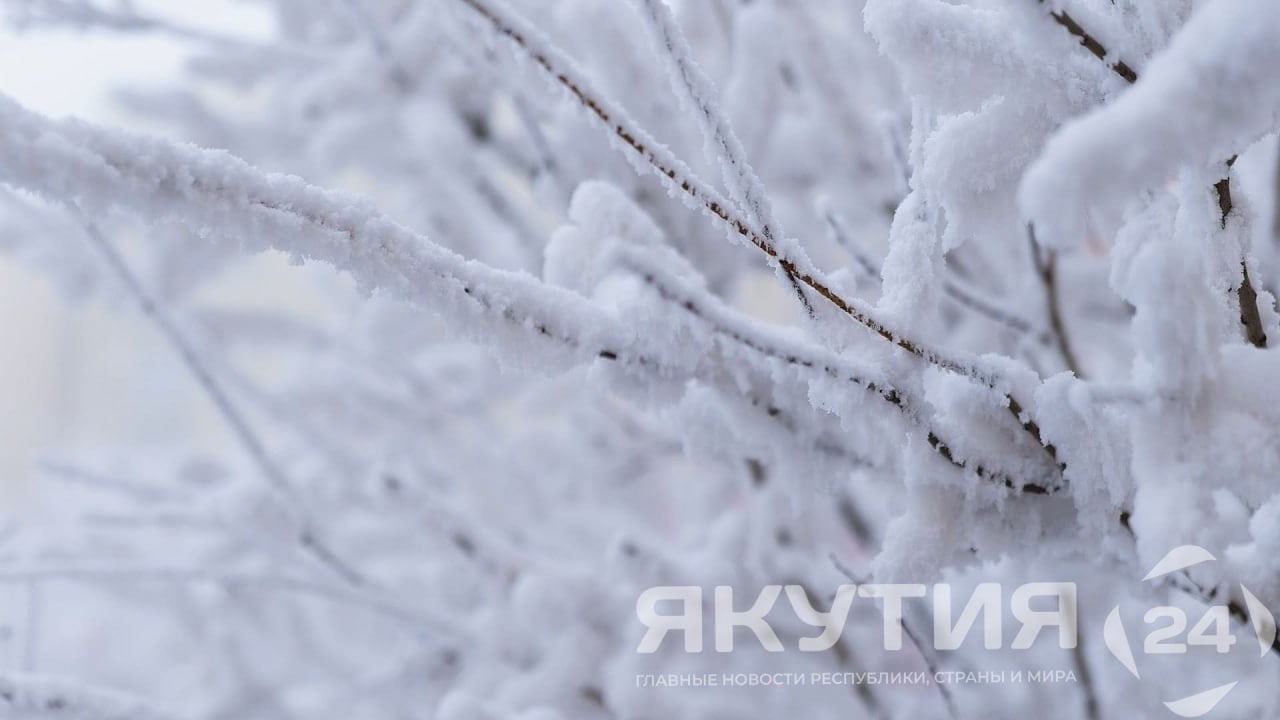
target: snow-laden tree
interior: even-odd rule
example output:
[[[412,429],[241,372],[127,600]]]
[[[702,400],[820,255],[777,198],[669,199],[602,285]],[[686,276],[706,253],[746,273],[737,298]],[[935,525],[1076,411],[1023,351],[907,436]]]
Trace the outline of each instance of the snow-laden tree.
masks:
[[[1272,289],[1280,279],[1269,193],[1280,113],[1280,6],[1267,0],[691,0],[255,0],[275,17],[270,41],[180,25],[127,0],[8,0],[11,24],[177,37],[196,53],[183,82],[158,92],[121,87],[117,101],[155,136],[41,116],[0,98],[0,246],[83,301],[141,315],[174,361],[137,352],[139,386],[196,388],[232,440],[220,452],[174,443],[160,451],[71,447],[39,457],[37,483],[0,544],[12,661],[0,682],[3,715],[22,718],[813,718],[1166,717],[1162,701],[1240,679],[1217,711],[1230,718],[1274,715],[1275,652],[1259,660],[1257,642],[1144,661],[1143,680],[1133,679],[1099,641],[1107,611],[1173,604],[1191,613],[1226,602],[1233,632],[1249,633],[1248,590],[1280,608],[1280,369],[1267,342],[1280,334]],[[1081,643],[1064,651],[1047,634],[1031,649],[934,651],[927,605],[907,603],[905,650],[882,651],[883,606],[857,599],[841,639],[828,651],[770,653],[745,633],[732,653],[638,652],[637,596],[652,586],[733,586],[741,608],[765,585],[794,584],[827,608],[843,583],[946,581],[964,589],[981,582],[1076,581]],[[959,672],[1066,669],[1073,683],[639,688],[639,674]],[[321,302],[304,310],[237,301],[247,286],[305,272]],[[1144,584],[1140,578],[1173,547],[1196,544],[1218,559]],[[788,649],[814,628],[781,616],[773,623]]]

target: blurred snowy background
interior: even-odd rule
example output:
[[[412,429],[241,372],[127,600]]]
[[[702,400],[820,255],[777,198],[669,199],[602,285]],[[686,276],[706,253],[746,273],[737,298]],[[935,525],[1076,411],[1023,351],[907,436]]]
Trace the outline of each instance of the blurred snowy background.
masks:
[[[225,432],[197,390],[181,377],[158,387],[157,379],[181,371],[142,318],[76,301],[47,276],[9,254],[0,254],[0,306],[7,310],[0,319],[0,408],[0,482],[8,514],[22,507],[23,485],[31,480],[43,449],[69,446],[156,445],[193,442],[212,450],[226,446]],[[193,49],[189,41],[161,33],[124,33],[108,29],[52,27],[19,28],[5,23],[0,26],[0,90],[29,107],[53,117],[69,116],[182,139],[177,129],[121,109],[114,96],[122,89],[155,90],[183,81]],[[274,21],[264,6],[233,0],[192,0],[179,3],[143,0],[132,4],[140,14],[201,31],[249,39],[269,37]],[[254,301],[305,306],[314,291],[294,273],[267,269],[270,282],[235,282],[234,292]]]

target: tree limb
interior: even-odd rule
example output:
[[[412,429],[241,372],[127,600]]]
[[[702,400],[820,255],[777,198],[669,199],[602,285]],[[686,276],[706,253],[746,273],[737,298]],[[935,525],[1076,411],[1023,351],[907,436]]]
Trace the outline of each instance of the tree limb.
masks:
[[[1046,302],[1046,310],[1054,342],[1066,367],[1078,378],[1084,379],[1083,374],[1069,339],[1061,310],[1061,301],[1056,262],[1056,252],[1044,249],[1037,243],[1033,226],[1028,224],[1028,234],[1032,258],[1044,289]]]

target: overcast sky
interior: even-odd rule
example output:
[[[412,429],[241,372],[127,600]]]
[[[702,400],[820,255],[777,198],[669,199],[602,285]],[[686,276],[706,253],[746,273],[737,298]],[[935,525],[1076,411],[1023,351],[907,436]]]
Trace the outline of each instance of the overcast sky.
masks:
[[[85,383],[85,373],[111,374],[126,359],[117,357],[125,346],[153,341],[146,328],[130,322],[128,314],[86,313],[83,308],[69,307],[45,276],[0,253],[0,409],[0,488],[0,518],[4,515],[5,496],[25,478],[45,447],[67,441],[80,427],[92,426],[96,438],[107,428],[126,426],[119,415],[120,397],[85,398],[82,393],[98,385],[115,388],[126,400],[130,389],[109,380],[99,383]],[[134,89],[163,84],[179,78],[186,55],[180,43],[159,35],[39,31],[20,33],[0,23],[0,90],[30,108],[53,116],[73,115],[113,125],[129,125],[133,120],[111,108],[111,88],[126,85]],[[269,29],[268,18],[243,0],[134,0],[138,13],[168,18],[185,25],[223,33],[254,35]],[[89,416],[92,408],[101,408],[108,414],[99,422]],[[75,239],[51,238],[51,242]]]
[[[156,34],[116,33],[51,32],[46,30],[17,33],[6,25],[0,27],[0,91],[10,95],[29,107],[54,115],[74,114],[95,119],[124,120],[112,112],[108,100],[111,87],[124,83],[136,87],[163,83],[178,77],[185,57],[180,43]],[[268,19],[254,4],[238,0],[135,0],[134,4],[140,14],[170,19],[184,25],[229,34],[260,34],[267,27]]]

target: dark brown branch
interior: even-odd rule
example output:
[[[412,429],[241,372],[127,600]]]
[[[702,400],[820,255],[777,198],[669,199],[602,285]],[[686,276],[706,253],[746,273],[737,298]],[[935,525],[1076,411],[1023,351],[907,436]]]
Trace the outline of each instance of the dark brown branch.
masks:
[[[1065,11],[1050,11],[1050,16],[1073,36],[1077,38],[1083,46],[1099,59],[1106,62],[1108,55],[1106,48],[1093,36],[1089,33]],[[1131,84],[1137,82],[1137,74],[1129,65],[1122,61],[1118,60],[1108,65],[1116,74]],[[1040,0],[1042,4],[1046,1]]]
[[[1240,314],[1240,320],[1245,329],[1246,337],[1251,344],[1259,348],[1267,348],[1267,338],[1258,307],[1257,294],[1249,275],[1247,263],[1242,260],[1241,265],[1242,276],[1240,287],[1236,290]],[[1227,161],[1227,176],[1217,182],[1214,186],[1218,201],[1221,227],[1225,230],[1233,205],[1229,173],[1238,156],[1234,156]]]
[[[1241,265],[1242,277],[1241,284],[1237,291],[1241,321],[1245,328],[1248,341],[1257,348],[1264,348],[1268,347],[1268,341],[1258,308],[1258,297],[1251,281],[1246,263],[1242,261]]]
[[[639,133],[629,129],[606,109],[603,103],[591,96],[584,87],[555,66],[546,54],[536,49],[520,31],[513,27],[489,8],[474,0],[462,0],[492,24],[497,31],[510,39],[540,67],[566,89],[622,142],[691,197],[699,202],[710,212],[773,259],[780,260],[778,264],[808,315],[813,316],[814,310],[810,300],[800,286],[800,282],[813,287],[812,278],[800,278],[794,263],[781,258],[771,244],[768,232],[758,233],[749,227],[745,222],[731,214],[726,201],[710,196],[707,192],[681,176],[675,167],[663,163],[641,138]]]
[[[1068,336],[1061,310],[1061,297],[1057,273],[1056,252],[1042,249],[1036,240],[1033,226],[1028,224],[1028,234],[1033,261],[1041,279],[1046,298],[1046,311],[1054,341],[1066,367],[1078,378],[1084,377]]]
[[[1073,663],[1079,681],[1084,702],[1084,716],[1086,720],[1100,720],[1100,708],[1095,684],[1085,650],[1085,640],[1082,633],[1077,633],[1077,641],[1075,647],[1071,650]]]

